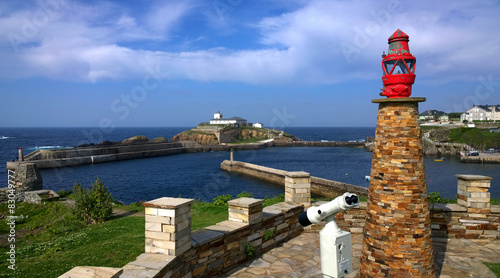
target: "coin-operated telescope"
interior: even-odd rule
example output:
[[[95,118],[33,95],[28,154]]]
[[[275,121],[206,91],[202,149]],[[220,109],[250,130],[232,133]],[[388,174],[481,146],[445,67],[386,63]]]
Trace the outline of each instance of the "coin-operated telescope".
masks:
[[[340,278],[352,272],[351,237],[351,233],[340,229],[335,221],[335,215],[340,212],[358,205],[359,201],[358,196],[347,192],[324,205],[310,207],[299,215],[299,221],[302,226],[308,226],[312,224],[317,224],[324,220],[327,222],[325,226],[320,232],[320,248],[321,270],[325,277],[329,277]]]
[[[415,80],[415,67],[416,59],[410,52],[408,43],[410,37],[399,29],[388,38],[389,47],[387,55],[383,54],[382,57],[383,58],[382,65],[384,73],[382,79],[384,87],[379,95],[391,98],[396,98],[409,97],[411,94],[412,86]]]

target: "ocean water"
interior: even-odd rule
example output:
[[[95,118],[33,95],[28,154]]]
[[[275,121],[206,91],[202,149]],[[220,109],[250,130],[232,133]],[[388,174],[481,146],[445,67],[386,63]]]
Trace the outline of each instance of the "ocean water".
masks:
[[[81,166],[41,170],[44,188],[58,191],[62,189],[71,189],[76,182],[88,187],[98,176],[109,189],[115,198],[126,203],[142,200],[150,200],[164,196],[175,197],[179,196],[209,201],[220,194],[230,194],[234,196],[244,191],[250,192],[257,198],[271,197],[284,192],[284,187],[220,170],[220,163],[229,157],[229,152],[208,152],[206,153],[192,153]],[[363,177],[370,174],[372,153],[359,148],[287,147],[235,152],[235,160],[247,162],[289,171],[309,171],[313,176],[340,181],[366,187],[370,184]],[[160,136],[170,139],[174,135],[189,128],[176,127],[174,128],[117,128],[108,134],[94,128],[0,128],[0,162],[16,159],[19,147],[23,148],[25,154],[40,148],[54,147],[58,148],[69,147],[92,142],[97,143],[104,140],[119,141],[137,135],[143,135],[151,139]],[[455,174],[478,174],[493,177],[491,192],[492,198],[500,198],[500,165],[461,164],[455,157],[448,157],[442,162],[435,162],[433,157],[425,157],[428,192],[440,192],[443,197],[451,198],[455,196],[457,182]],[[374,137],[375,128],[290,128],[284,130],[303,140],[312,141],[354,141],[363,140],[368,136]],[[7,171],[0,171],[0,186],[7,186]]]

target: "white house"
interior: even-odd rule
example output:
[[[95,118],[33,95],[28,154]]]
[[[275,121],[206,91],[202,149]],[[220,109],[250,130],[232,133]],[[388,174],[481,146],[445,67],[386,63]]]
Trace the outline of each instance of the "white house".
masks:
[[[468,122],[479,121],[500,121],[500,105],[475,105],[460,116],[462,121],[467,120]]]
[[[253,127],[259,128],[263,128],[264,125],[261,123],[255,123],[254,122]]]
[[[223,124],[227,125],[230,124],[234,125],[237,124],[241,126],[245,126],[247,124],[247,120],[239,117],[225,118],[223,118],[223,115],[222,115],[219,110],[218,112],[214,114],[214,119],[212,119],[210,120],[210,124]]]

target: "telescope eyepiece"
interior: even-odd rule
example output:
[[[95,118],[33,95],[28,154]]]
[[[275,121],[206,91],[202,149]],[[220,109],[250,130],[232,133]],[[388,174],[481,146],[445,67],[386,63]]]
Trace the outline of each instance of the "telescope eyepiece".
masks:
[[[357,196],[355,195],[351,195],[353,196],[347,196],[346,195],[345,200],[348,205],[350,205],[358,203],[359,200]]]

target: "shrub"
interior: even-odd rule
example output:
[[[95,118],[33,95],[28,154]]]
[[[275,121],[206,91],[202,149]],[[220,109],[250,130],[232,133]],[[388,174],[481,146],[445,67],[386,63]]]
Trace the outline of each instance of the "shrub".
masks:
[[[232,195],[227,194],[225,195],[220,195],[214,198],[213,199],[213,204],[217,206],[221,206],[227,204],[227,202],[233,199]]]
[[[253,198],[253,194],[251,193],[249,193],[245,191],[241,192],[241,193],[237,195],[237,198],[247,197],[249,198]]]
[[[72,190],[68,190],[62,189],[58,191],[57,194],[58,194],[60,198],[64,198],[72,194],[73,193]]]
[[[255,250],[254,246],[250,243],[248,243],[245,248],[245,251],[247,259],[249,259],[255,256]]]
[[[75,197],[76,207],[74,210],[75,215],[88,223],[92,223],[92,224],[104,221],[110,217],[112,213],[112,208],[113,198],[99,178],[97,178],[96,182],[92,184],[89,188],[83,188],[80,184],[76,183],[73,188],[73,190]]]

